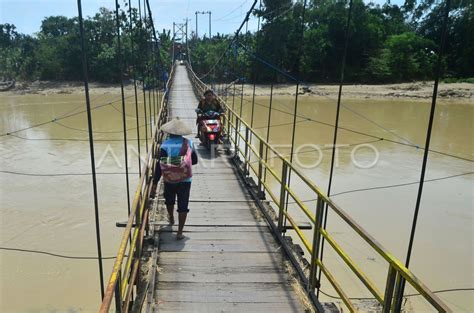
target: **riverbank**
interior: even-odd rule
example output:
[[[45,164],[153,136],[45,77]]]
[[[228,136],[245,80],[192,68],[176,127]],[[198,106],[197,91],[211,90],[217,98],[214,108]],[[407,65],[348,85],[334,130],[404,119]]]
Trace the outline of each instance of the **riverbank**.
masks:
[[[345,98],[358,99],[394,99],[423,100],[432,98],[433,82],[415,82],[413,83],[387,84],[385,85],[361,85],[363,84],[344,85],[343,90],[343,95]],[[467,101],[472,101],[474,98],[474,84],[464,83],[440,83],[439,88],[438,97],[446,100]],[[337,98],[339,87],[338,85],[324,85],[310,84],[306,86],[300,86],[299,91],[299,95],[322,97]],[[296,92],[295,85],[274,85],[274,95],[290,95],[294,96]],[[270,85],[260,85],[255,88],[256,95],[263,96],[270,96]],[[244,89],[244,94],[251,95],[253,91],[253,86],[246,86]]]
[[[30,82],[26,81],[19,81],[13,89],[2,93],[2,95],[17,95],[34,94],[43,95],[66,94],[76,95],[77,94],[84,94],[84,83],[80,81],[34,81]],[[89,91],[91,95],[102,95],[110,93],[117,93],[117,91],[120,87],[119,84],[115,84],[91,82],[89,85]],[[133,89],[133,84],[126,84],[124,89],[132,91]]]
[[[383,85],[345,85],[343,89],[343,96],[346,98],[357,99],[389,99],[426,100],[431,98],[433,89],[433,82],[414,82],[412,83],[389,84]],[[79,94],[84,92],[83,83],[78,82],[33,81],[35,82],[17,82],[15,88],[1,94],[8,95],[37,94],[43,95],[60,94]],[[474,98],[474,84],[466,83],[440,83],[439,88],[438,97],[444,100],[450,100],[472,102]],[[306,96],[337,98],[339,85],[324,85],[310,84],[306,86],[300,86],[298,94]],[[90,83],[89,85],[91,95],[98,94],[104,94],[116,92],[119,87],[118,84]],[[273,94],[278,95],[294,96],[296,92],[295,85],[281,84],[274,85]],[[270,96],[270,85],[257,85],[254,93],[258,96]],[[244,96],[250,96],[253,94],[253,86],[249,84],[244,86]],[[125,90],[133,91],[133,84],[125,84]],[[236,86],[236,90],[240,91],[240,86]],[[233,87],[228,88],[232,91]]]

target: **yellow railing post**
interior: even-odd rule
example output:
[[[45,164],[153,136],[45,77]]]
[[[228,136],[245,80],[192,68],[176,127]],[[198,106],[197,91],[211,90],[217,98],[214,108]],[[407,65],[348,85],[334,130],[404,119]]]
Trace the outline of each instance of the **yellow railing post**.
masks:
[[[320,231],[322,226],[322,222],[324,207],[324,202],[322,198],[318,196],[316,208],[315,221],[314,229],[313,234],[313,238],[310,270],[309,285],[309,291],[315,291],[313,290],[320,285],[317,278],[317,261],[319,257],[319,253],[321,240],[321,233]]]
[[[135,219],[135,228],[137,229],[141,229],[142,225],[142,220],[143,222],[142,216],[144,212],[143,212],[139,209],[136,210]],[[138,240],[136,245],[136,249],[134,254],[134,258],[138,261],[140,260],[141,252],[141,242],[142,241]],[[140,192],[139,199],[137,206],[140,208],[143,201],[147,201],[146,200]],[[144,175],[148,174],[145,171]]]
[[[116,311],[117,313],[121,313],[122,311],[122,298],[121,283],[122,279],[121,270],[119,270],[117,274],[117,283],[115,286],[115,303]]]
[[[246,162],[245,163],[245,175],[248,176],[249,176],[250,157],[249,154],[249,134],[250,132],[249,127],[246,127],[245,130],[245,155],[244,157]]]
[[[278,229],[280,232],[284,232],[283,225],[284,216],[285,204],[287,198],[286,195],[287,193],[286,188],[288,172],[288,165],[284,160],[282,163],[282,170],[280,190],[279,212],[278,217]]]
[[[258,194],[260,199],[262,199],[264,195],[264,191],[262,190],[263,170],[263,166],[262,164],[264,144],[263,141],[260,140],[259,149],[259,153],[258,158],[259,162],[258,169]]]
[[[392,312],[394,312],[397,304],[396,303],[396,299],[398,299],[398,295],[400,291],[400,289],[396,287],[399,286],[400,286],[400,282],[403,278],[402,275],[398,275],[396,276],[395,285],[395,289],[392,297],[393,297],[394,300],[391,301],[390,310]]]
[[[235,130],[234,128],[235,133],[234,142],[235,148],[234,157],[237,158],[238,158],[239,153],[238,152],[238,147],[240,147],[240,145],[238,143],[238,135],[240,132],[240,120],[236,114],[234,114],[235,118]]]
[[[395,269],[393,268],[391,264],[390,263],[389,267],[386,284],[384,297],[383,308],[383,313],[387,313],[391,311],[391,306],[395,287],[395,283],[397,279],[397,273]]]
[[[231,113],[231,111],[227,111],[226,119],[227,125],[227,129],[226,134],[227,132],[227,138],[230,144],[231,128],[231,122],[230,124],[231,116],[232,111]]]

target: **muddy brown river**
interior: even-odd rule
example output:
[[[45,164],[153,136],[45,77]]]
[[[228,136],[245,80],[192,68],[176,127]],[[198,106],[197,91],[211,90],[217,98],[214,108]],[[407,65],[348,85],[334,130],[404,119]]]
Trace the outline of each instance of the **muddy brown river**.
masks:
[[[96,312],[100,302],[97,261],[86,257],[96,257],[96,248],[92,191],[86,113],[79,114],[6,136],[0,137],[1,169],[1,215],[0,246],[11,250],[0,250],[0,312]],[[430,104],[430,100],[384,99],[344,99],[341,111],[338,154],[332,186],[333,199],[387,249],[404,262],[415,204],[422,161],[424,144]],[[430,149],[438,151],[430,153],[424,190],[410,268],[432,291],[474,287],[473,170],[474,148],[473,136],[474,102],[442,100],[438,104]],[[92,94],[92,105],[97,106],[113,102],[93,110],[93,119],[97,168],[103,256],[112,257],[116,254],[123,229],[115,228],[115,222],[127,220],[125,171],[120,95],[119,89],[95,89]],[[335,99],[330,97],[300,96],[293,161],[323,190],[327,191],[331,153],[335,107]],[[27,94],[0,94],[0,134],[24,128],[84,110],[84,95],[78,91],[71,94],[53,93]],[[383,291],[388,266],[361,239],[334,214],[329,214],[328,231]],[[279,94],[274,99],[269,139],[282,154],[289,155],[292,127],[293,97]],[[368,293],[331,249],[326,248],[324,259],[351,297],[370,297]],[[133,98],[127,98],[127,134],[129,138],[130,192],[134,192],[138,179],[137,133]],[[437,294],[456,312],[474,312],[473,291],[456,291]],[[258,96],[253,125],[263,137],[267,135],[268,97]],[[315,208],[314,195],[296,178],[291,182],[310,208]],[[424,311],[430,308],[414,295],[409,298],[406,308],[412,311]],[[143,107],[140,96],[139,113],[142,156],[145,152]],[[249,122],[251,114],[250,98],[245,97],[242,113]],[[305,216],[293,204],[289,209],[298,221],[305,222]],[[113,259],[104,260],[105,278],[109,277]],[[323,279],[323,291],[330,295],[337,295]],[[42,251],[50,254],[24,252],[10,249]],[[341,302],[322,295],[322,301]],[[281,165],[275,158],[273,164],[278,171]],[[239,109],[240,99],[236,98],[234,106]],[[278,189],[277,184],[269,180],[272,187]],[[126,97],[134,95],[128,89]],[[408,287],[406,293],[415,293]]]

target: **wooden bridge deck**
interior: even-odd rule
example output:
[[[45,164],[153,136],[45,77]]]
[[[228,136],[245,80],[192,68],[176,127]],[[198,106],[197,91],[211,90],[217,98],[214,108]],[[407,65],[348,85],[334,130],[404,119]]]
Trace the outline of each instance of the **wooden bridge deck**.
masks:
[[[303,312],[307,309],[288,271],[288,262],[270,231],[264,219],[260,214],[249,193],[233,167],[232,163],[223,151],[218,151],[216,156],[211,157],[204,147],[194,140],[199,157],[199,164],[195,166],[191,192],[190,211],[185,229],[185,239],[179,242],[175,238],[177,226],[166,226],[164,221],[159,222],[158,272],[155,284],[155,311],[170,312]],[[189,123],[195,130],[195,111],[197,101],[184,66],[177,66],[175,78],[170,93],[170,117],[178,116]],[[164,205],[160,200],[159,208],[162,218],[166,216]]]

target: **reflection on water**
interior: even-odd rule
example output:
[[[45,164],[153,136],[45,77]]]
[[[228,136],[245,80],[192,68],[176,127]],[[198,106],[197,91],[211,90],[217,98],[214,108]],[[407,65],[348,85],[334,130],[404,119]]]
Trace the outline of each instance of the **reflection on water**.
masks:
[[[332,189],[333,199],[384,246],[403,261],[405,256],[420,173],[423,150],[415,147],[424,145],[430,103],[393,100],[345,100],[341,112],[338,144],[348,144],[339,148]],[[1,215],[0,246],[46,251],[67,256],[96,256],[91,179],[89,175],[75,176],[27,176],[1,173]],[[433,290],[473,286],[473,175],[426,182],[413,252],[411,269]],[[100,298],[96,261],[61,258],[13,251],[0,251],[1,312],[51,311],[55,310],[96,311]],[[86,117],[83,113],[58,121],[0,138],[1,171],[42,174],[63,173],[90,173]],[[93,111],[98,167],[98,181],[103,255],[114,256],[122,229],[115,229],[115,222],[125,220],[127,216],[121,123],[120,101]],[[334,99],[301,97],[299,101],[294,160],[321,189],[326,190],[331,159],[331,149],[326,146],[332,144],[335,104]],[[83,94],[28,95],[0,95],[1,133],[30,126],[84,110]],[[469,103],[441,102],[437,109],[431,148],[437,151],[473,160],[473,104]],[[328,216],[328,228],[339,243],[383,291],[387,269],[386,263],[376,255],[334,214]],[[275,96],[269,138],[284,155],[289,155],[292,130],[291,123],[294,101],[290,96]],[[473,163],[438,153],[430,153],[426,179],[435,179],[474,171]],[[324,259],[342,282],[350,296],[360,297],[370,296],[328,247]],[[137,155],[135,109],[133,98],[127,98],[127,121],[132,193],[137,183]],[[470,291],[438,294],[455,310],[473,311]],[[268,97],[256,97],[254,125],[263,136],[267,136]],[[120,91],[92,96],[94,107],[120,98]],[[291,183],[303,200],[311,200],[315,196],[295,177]],[[140,101],[140,137],[144,138],[144,110]],[[244,100],[243,114],[249,121],[251,112],[249,99]],[[306,218],[292,204],[288,209],[302,221]],[[106,279],[109,275],[113,260],[107,260],[104,264]],[[333,291],[323,279],[324,292],[335,295]],[[372,168],[361,168],[373,161],[378,152],[378,160]],[[272,159],[276,170],[282,166],[277,159]],[[307,201],[308,207],[314,209],[315,201]],[[371,146],[357,148],[357,143],[365,143]],[[141,151],[144,155],[145,145],[142,139]],[[239,109],[240,99],[235,101],[235,107]],[[393,188],[379,188],[391,185],[401,185]],[[375,188],[365,191],[353,190]]]

